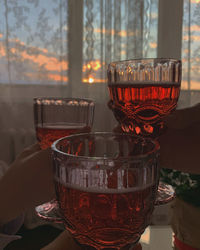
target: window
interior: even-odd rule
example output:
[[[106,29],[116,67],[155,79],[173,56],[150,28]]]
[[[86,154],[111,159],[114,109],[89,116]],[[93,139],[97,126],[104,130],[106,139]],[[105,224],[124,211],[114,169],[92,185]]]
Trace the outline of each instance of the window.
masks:
[[[67,22],[68,2],[63,0],[57,1],[48,1],[42,1],[34,0],[24,1],[0,0],[0,64],[0,84],[65,84],[68,80],[68,61],[67,57],[68,51],[67,45],[68,45],[67,39],[68,27]]]
[[[107,64],[112,61],[129,59],[139,57],[156,57],[158,9],[158,1],[152,0],[141,1],[135,0],[128,1],[126,0],[99,0],[95,1],[91,0],[85,0],[83,8],[83,82],[93,83],[94,82],[106,82],[106,75],[105,75]]]
[[[113,60],[119,60],[136,57],[156,57],[158,9],[158,0],[147,0],[143,1],[137,0],[83,0],[79,0],[75,1],[71,0],[52,0],[48,1],[34,0],[24,1],[0,0],[0,49],[1,53],[0,58],[0,84],[29,84],[66,85],[70,82],[74,81],[73,76],[78,74],[82,76],[82,81],[86,83],[105,83],[106,79],[105,75],[107,64]],[[81,69],[81,73],[76,71]],[[69,72],[69,64],[71,72]]]
[[[184,3],[183,27],[182,42],[182,54],[183,70],[182,91],[184,94],[184,98],[185,106],[189,106],[200,102],[200,48],[199,44],[200,38],[200,0],[185,0]]]

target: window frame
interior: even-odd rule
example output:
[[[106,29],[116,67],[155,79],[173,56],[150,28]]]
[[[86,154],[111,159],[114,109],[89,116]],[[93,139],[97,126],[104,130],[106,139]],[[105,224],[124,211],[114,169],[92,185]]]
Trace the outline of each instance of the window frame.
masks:
[[[177,1],[171,0],[157,0],[159,1],[158,10],[158,25],[157,56],[160,57],[164,57],[181,59],[182,37],[183,12],[183,0],[175,0]]]

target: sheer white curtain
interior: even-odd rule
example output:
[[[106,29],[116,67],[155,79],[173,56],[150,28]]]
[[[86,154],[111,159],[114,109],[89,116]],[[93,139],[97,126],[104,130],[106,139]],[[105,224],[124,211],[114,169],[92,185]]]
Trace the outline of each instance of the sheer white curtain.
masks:
[[[46,1],[30,0],[26,1],[0,0],[0,115],[0,134],[1,138],[0,149],[0,158],[8,162],[12,161],[18,152],[25,146],[31,143],[35,140],[33,126],[32,98],[35,96],[45,95],[63,95],[62,87],[68,87],[68,58],[67,60],[68,52],[67,42],[68,36],[68,18],[68,1]]]
[[[183,63],[182,76],[182,81],[181,94],[178,106],[180,108],[191,106],[199,102],[200,102],[200,48],[199,44],[200,38],[200,0],[175,0],[177,1],[169,0],[167,1],[161,0],[159,2],[159,14],[158,37],[158,56],[169,57],[174,57],[181,58]]]
[[[21,0],[17,1],[11,0],[0,0],[0,128],[0,158],[8,162],[12,161],[23,147],[35,140],[34,133],[32,103],[32,98],[36,96],[88,97],[96,100],[95,130],[109,130],[115,123],[112,113],[107,109],[108,93],[106,83],[106,68],[109,61],[137,57],[156,57],[158,7],[158,0],[152,0],[61,0]]]
[[[185,0],[184,3],[183,29],[182,40],[182,50],[183,72],[182,91],[184,94],[184,101],[185,106],[190,106],[200,102],[200,47],[199,43],[200,39],[200,0]]]

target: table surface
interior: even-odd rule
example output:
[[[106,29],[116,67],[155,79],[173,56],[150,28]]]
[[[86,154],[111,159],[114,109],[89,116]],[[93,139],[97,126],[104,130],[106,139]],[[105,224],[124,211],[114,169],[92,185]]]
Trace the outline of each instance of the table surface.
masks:
[[[141,240],[142,250],[172,250],[172,231],[170,227],[168,226],[151,226],[146,229],[146,230],[144,234],[142,235]],[[81,250],[75,243],[72,239],[70,235],[65,231],[65,233],[56,238],[57,239],[45,247],[40,250],[54,250],[55,248],[61,250],[73,250],[71,249],[77,250]]]
[[[45,250],[55,250],[55,247],[52,248],[51,245],[56,239],[58,239],[62,231],[58,229],[51,226],[46,225],[30,230],[26,230],[21,232],[22,240],[17,240],[8,245],[4,250],[25,250],[29,249],[30,250],[37,250],[45,248]],[[172,250],[172,231],[170,226],[151,226],[147,228],[142,236],[140,241],[142,245],[142,250]],[[66,238],[64,243],[65,247],[58,250],[72,250],[67,247],[66,242]]]
[[[144,233],[141,238],[142,248],[144,250],[171,250],[173,249],[172,245],[173,247],[172,241],[173,243],[172,237],[173,239],[172,234],[173,236],[170,226],[149,226]]]

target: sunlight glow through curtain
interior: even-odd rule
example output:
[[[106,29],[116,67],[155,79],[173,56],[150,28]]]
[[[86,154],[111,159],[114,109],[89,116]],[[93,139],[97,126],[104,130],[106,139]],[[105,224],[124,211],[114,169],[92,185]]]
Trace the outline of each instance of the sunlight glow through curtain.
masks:
[[[158,5],[157,1],[147,0],[148,1],[134,0],[99,0],[95,1],[91,0],[84,0],[84,12],[83,53],[83,82],[106,82],[106,77],[105,73],[107,65],[111,61],[145,57],[156,57],[157,28],[157,15]]]

